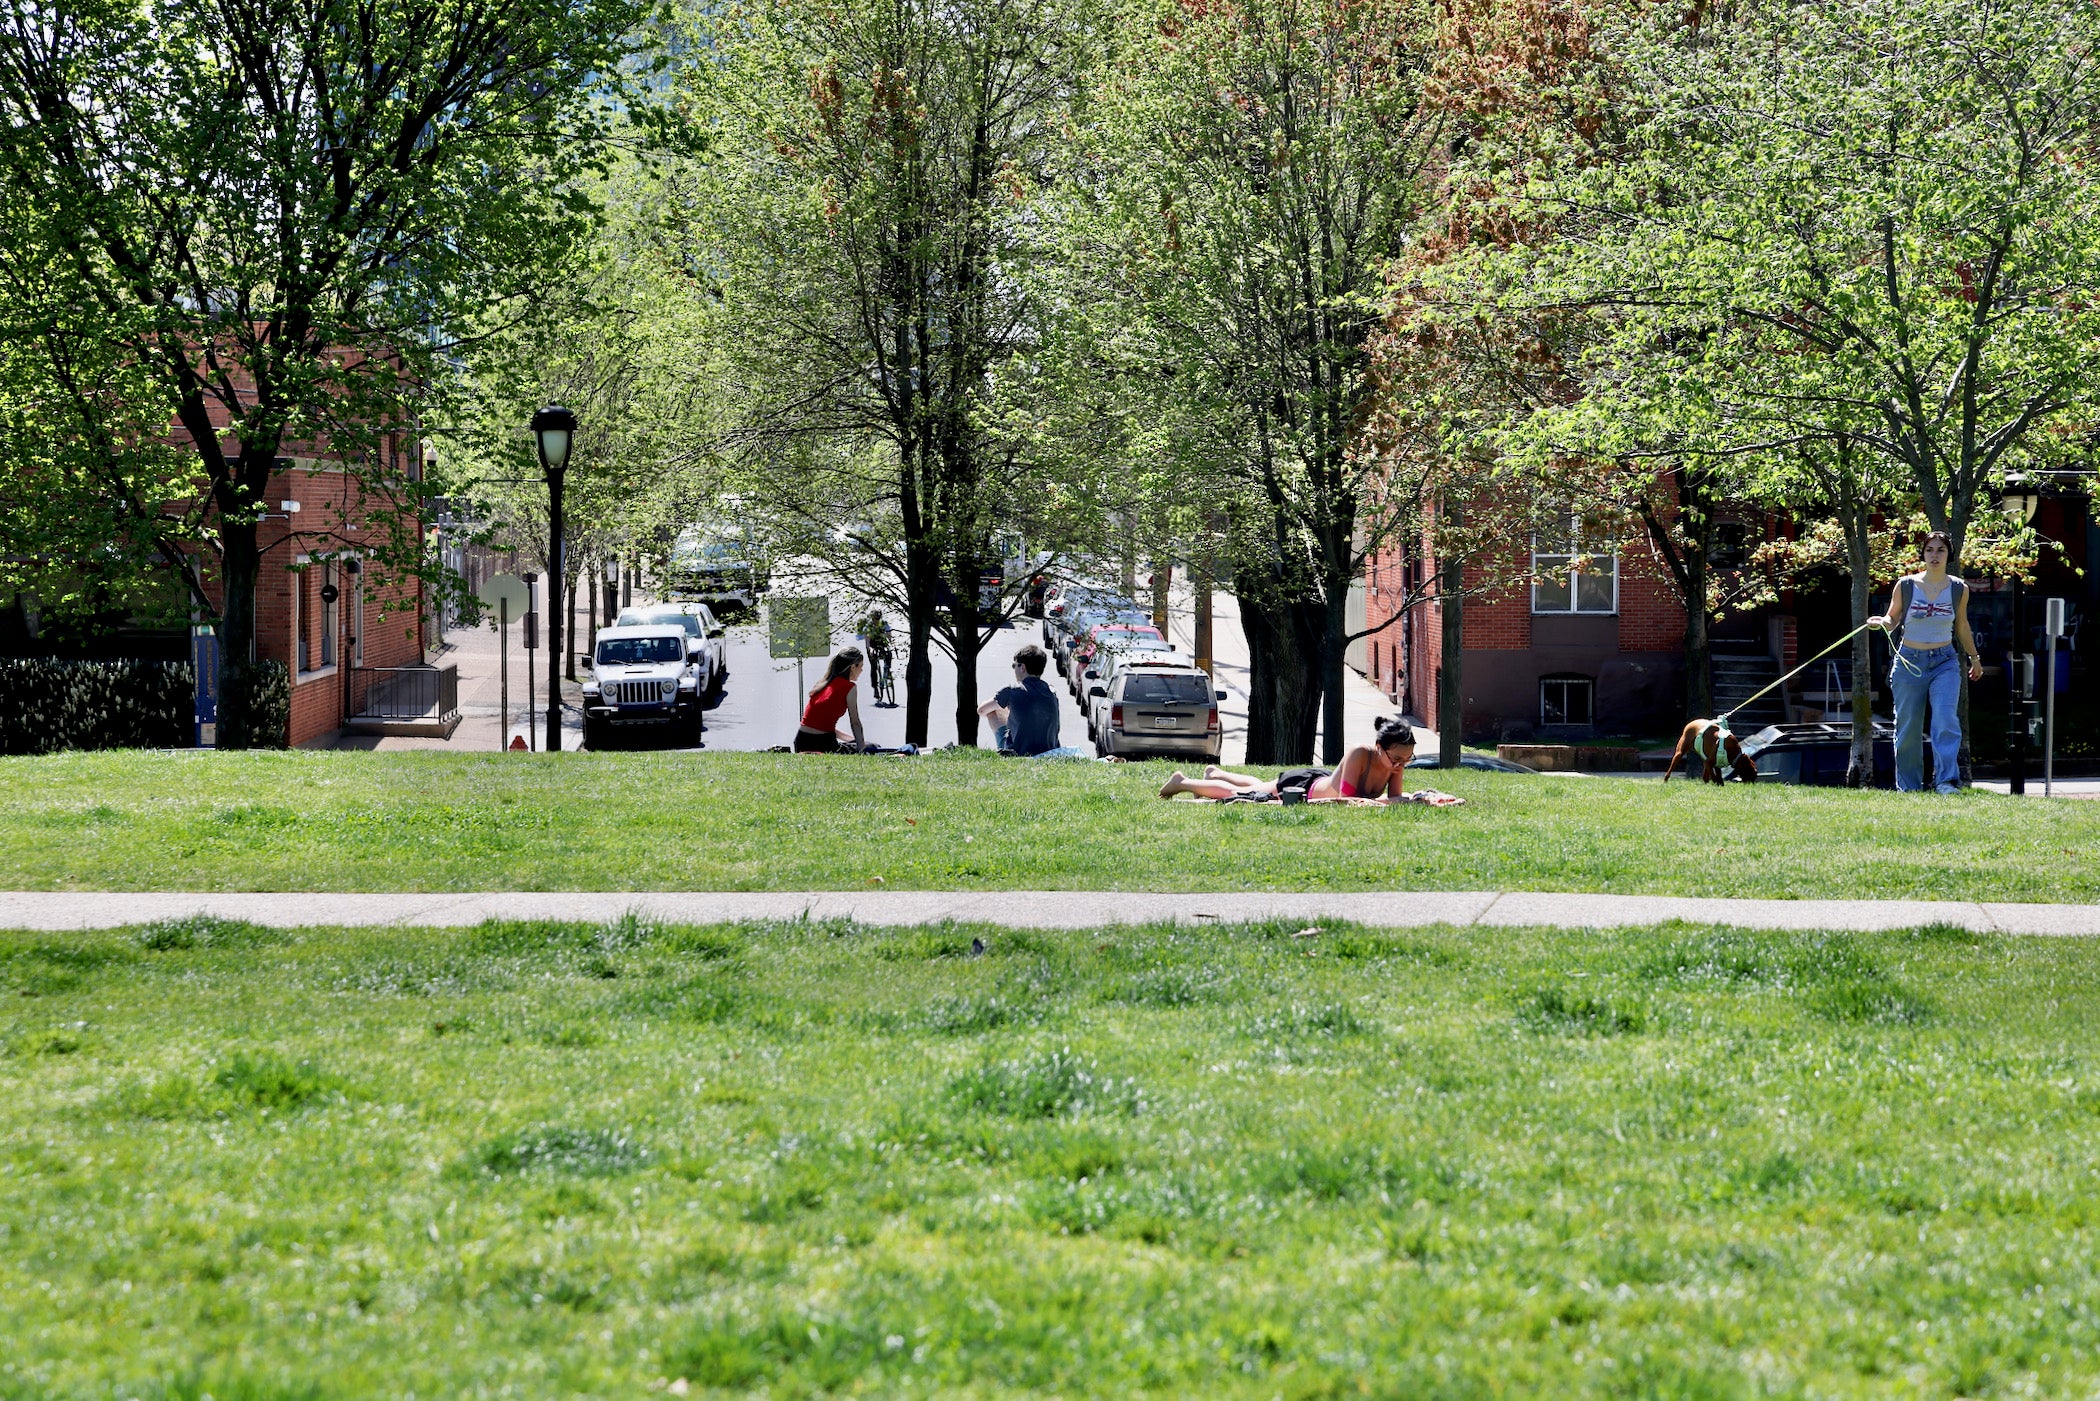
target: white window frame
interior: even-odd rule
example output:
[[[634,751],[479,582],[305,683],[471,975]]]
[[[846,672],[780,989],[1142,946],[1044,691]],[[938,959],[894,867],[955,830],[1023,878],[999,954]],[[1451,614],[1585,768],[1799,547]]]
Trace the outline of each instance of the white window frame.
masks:
[[[1596,683],[1594,678],[1575,676],[1545,676],[1539,678],[1539,724],[1543,727],[1573,728],[1586,726],[1594,727],[1596,723]],[[1589,717],[1580,721],[1566,719],[1551,721],[1547,719],[1546,689],[1549,685],[1566,686],[1579,686],[1587,689]],[[1563,713],[1567,709],[1564,702]]]
[[[1595,549],[1585,549],[1585,527],[1579,517],[1564,516],[1562,536],[1567,548],[1541,550],[1541,539],[1535,531],[1531,539],[1531,613],[1540,616],[1614,616],[1620,609],[1620,573],[1616,540],[1597,540]],[[1603,573],[1600,564],[1609,569],[1611,588],[1608,608],[1581,607],[1581,582],[1586,578],[1593,580]],[[1567,607],[1541,607],[1540,592],[1547,575],[1566,570]],[[1568,562],[1579,557],[1588,561],[1588,568],[1570,568]]]
[[[312,584],[319,617],[310,619],[320,626],[319,665],[308,666],[309,652],[300,628],[309,620],[308,588],[315,561],[308,555],[301,555],[293,563],[300,568],[293,573],[291,649],[294,655],[293,680],[295,685],[333,675],[337,670],[339,647],[333,631],[339,605],[321,603],[317,592],[321,586],[335,581],[336,566],[329,562],[319,562],[320,582]]]
[[[351,576],[346,598],[351,610],[348,616],[350,627],[349,643],[350,665],[354,668],[361,668],[364,664],[363,641],[365,606],[364,584],[365,576],[363,561],[360,561],[359,571]]]
[[[340,596],[337,603],[329,603],[318,591],[334,585],[340,594],[340,584],[337,578],[337,566],[331,562],[324,562],[321,567],[321,581],[316,596],[320,603],[321,670],[332,670],[340,661],[339,614]]]

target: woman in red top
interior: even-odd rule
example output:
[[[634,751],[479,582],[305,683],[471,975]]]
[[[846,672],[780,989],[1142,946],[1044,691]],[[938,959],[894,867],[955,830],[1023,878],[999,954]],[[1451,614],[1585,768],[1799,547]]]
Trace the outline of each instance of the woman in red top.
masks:
[[[810,694],[793,745],[794,752],[836,752],[843,748],[858,750],[866,747],[854,684],[863,670],[864,656],[858,648],[848,647],[836,654],[829,663],[823,684]],[[849,743],[836,730],[841,715],[849,719],[853,737]]]

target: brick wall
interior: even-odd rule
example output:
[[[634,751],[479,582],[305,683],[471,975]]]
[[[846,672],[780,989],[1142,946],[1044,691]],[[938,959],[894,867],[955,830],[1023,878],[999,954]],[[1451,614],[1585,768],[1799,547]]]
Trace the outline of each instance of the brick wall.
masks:
[[[1640,535],[1620,541],[1618,605],[1614,615],[1533,615],[1530,589],[1521,583],[1488,596],[1481,593],[1490,577],[1508,578],[1528,569],[1530,542],[1523,510],[1508,509],[1512,528],[1507,551],[1497,559],[1466,569],[1469,597],[1463,602],[1465,707],[1463,728],[1468,740],[1485,740],[1538,721],[1538,678],[1550,675],[1580,675],[1597,682],[1598,729],[1638,728],[1663,706],[1681,674],[1684,613],[1665,566]],[[1382,655],[1374,638],[1373,679],[1440,732],[1446,728],[1437,710],[1437,672],[1443,664],[1441,605],[1409,602],[1401,586],[1408,574],[1407,552],[1395,546],[1380,553],[1367,566],[1366,617],[1373,627],[1406,610],[1406,618],[1379,636],[1390,639]],[[1436,566],[1425,541],[1416,554],[1415,577],[1432,577]]]
[[[309,455],[313,444],[286,450],[301,465],[273,475],[258,536],[263,558],[256,596],[257,658],[286,664],[293,678],[288,743],[302,746],[332,736],[363,697],[346,686],[345,661],[357,661],[366,667],[415,665],[425,657],[425,587],[417,577],[392,575],[367,556],[388,538],[383,515],[399,509],[383,496],[367,496],[354,476]],[[319,595],[325,582],[335,583],[339,598],[332,609],[325,608]],[[286,500],[300,503],[295,514],[281,509]],[[354,556],[360,567],[354,576],[345,565]]]

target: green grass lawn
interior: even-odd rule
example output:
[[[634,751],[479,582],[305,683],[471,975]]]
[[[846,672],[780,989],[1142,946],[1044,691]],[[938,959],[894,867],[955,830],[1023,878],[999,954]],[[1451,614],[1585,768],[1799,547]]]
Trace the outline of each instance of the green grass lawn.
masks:
[[[2093,1395],[2100,1373],[2100,941],[2003,940],[1935,929],[1888,936],[1766,935],[1687,927],[1608,935],[1277,927],[1030,934],[946,927],[887,933],[823,923],[708,929],[502,925],[459,931],[267,931],[203,920],[101,935],[0,935],[0,1398],[627,1397],[672,1394],[1731,1398]]]
[[[1769,897],[1913,897],[2085,902],[2100,900],[2100,804],[1789,788],[1459,772],[1409,775],[1465,796],[1468,806],[1444,810],[1165,803],[1153,797],[1169,766],[1024,763],[973,752],[904,759],[736,754],[529,754],[84,753],[0,761],[0,888],[291,890],[1054,888],[1087,889],[1517,889]]]

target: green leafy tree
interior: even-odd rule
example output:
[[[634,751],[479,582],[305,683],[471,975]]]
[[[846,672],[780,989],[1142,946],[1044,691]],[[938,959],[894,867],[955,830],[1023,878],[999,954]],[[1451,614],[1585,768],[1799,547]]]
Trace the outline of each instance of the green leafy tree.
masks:
[[[1428,8],[1413,1],[1260,0],[1216,7],[1161,0],[1125,10],[1113,66],[1092,101],[1088,137],[1096,162],[1082,186],[1081,251],[1104,283],[1103,310],[1132,382],[1146,387],[1156,411],[1186,427],[1176,455],[1201,465],[1185,477],[1193,493],[1224,511],[1228,555],[1254,670],[1248,756],[1259,763],[1310,759],[1316,716],[1323,722],[1327,761],[1340,759],[1348,594],[1366,558],[1390,537],[1391,520],[1380,511],[1382,467],[1364,432],[1377,385],[1370,343],[1384,321],[1387,273],[1417,214],[1440,123],[1421,95],[1432,42]]]
[[[931,647],[936,631],[957,662],[957,728],[967,743],[977,734],[976,656],[1002,618],[979,594],[999,530],[1048,523],[1069,492],[1034,451],[1023,366],[1045,319],[1031,271],[1044,246],[1037,201],[1055,180],[1078,76],[1089,60],[1091,33],[1085,9],[1066,0],[843,0],[767,0],[702,15],[684,81],[690,116],[713,140],[685,251],[702,299],[714,303],[710,371],[724,410],[719,449],[734,462],[739,488],[858,589],[896,605],[906,618],[906,739],[925,743],[931,699]]]
[[[277,456],[290,444],[326,440],[373,494],[413,497],[376,445],[406,425],[436,353],[469,315],[528,292],[591,221],[571,177],[592,162],[598,100],[644,13],[641,0],[230,0],[207,6],[163,0],[130,5],[12,6],[0,25],[0,179],[10,206],[41,209],[48,273],[80,315],[71,324],[150,382],[169,411],[212,524],[215,596],[192,574],[198,605],[217,615],[223,646],[222,745],[257,741],[250,713],[259,517]],[[422,568],[420,530],[408,523],[390,544],[391,563]],[[76,401],[73,419],[88,423],[96,412]]]
[[[1533,163],[1529,182],[1503,204],[1509,215],[1551,223],[1550,241],[1479,253],[1471,269],[1499,288],[1504,311],[1581,313],[1560,356],[1582,392],[1520,426],[1531,450],[1643,461],[1715,462],[1787,452],[1828,464],[1875,454],[1905,477],[1929,523],[1953,537],[1955,564],[1992,480],[2010,466],[2055,455],[2067,430],[2093,421],[2096,392],[2088,364],[2100,329],[2100,202],[2089,169],[2100,100],[2100,12],[2071,0],[1978,7],[1945,0],[1838,0],[1838,4],[1735,7],[1686,24],[1675,10],[1619,20],[1604,41],[1626,85],[1645,100],[1608,160]],[[1829,499],[1812,472],[1798,507]]]

